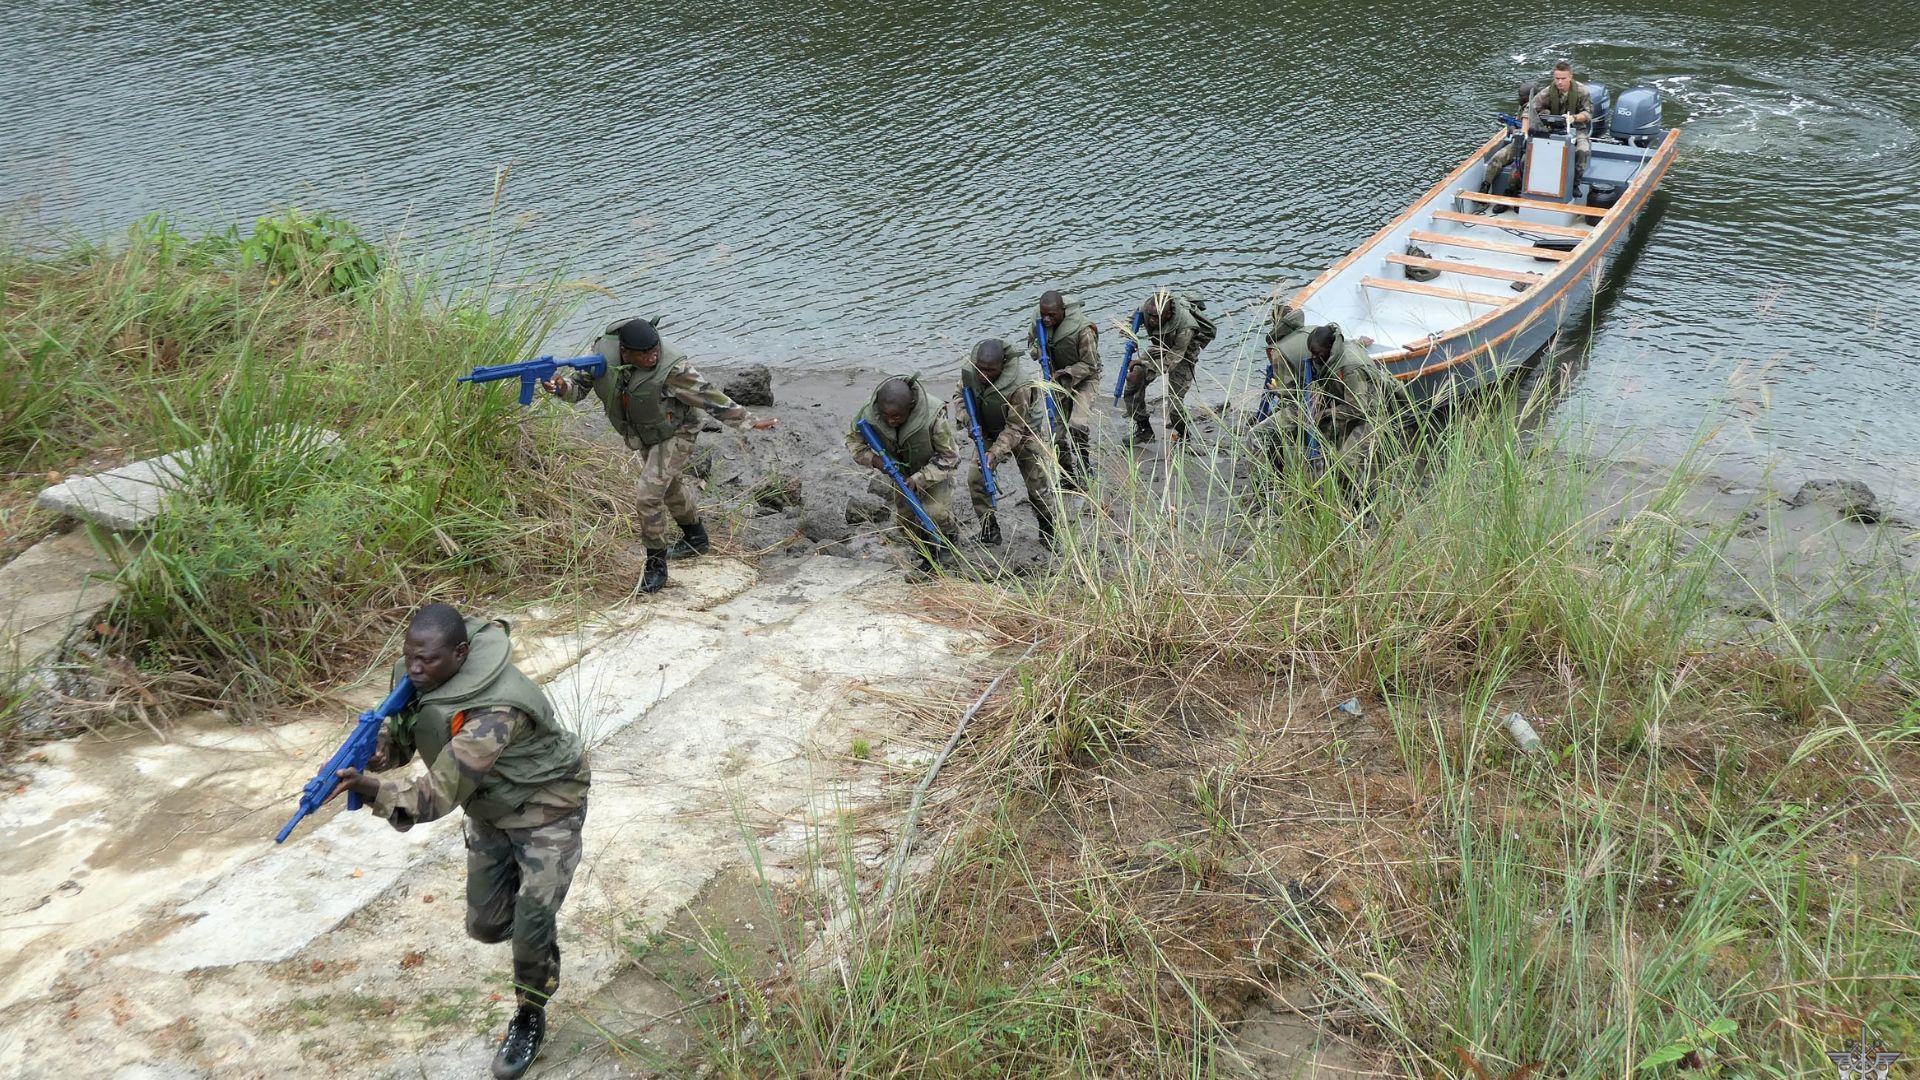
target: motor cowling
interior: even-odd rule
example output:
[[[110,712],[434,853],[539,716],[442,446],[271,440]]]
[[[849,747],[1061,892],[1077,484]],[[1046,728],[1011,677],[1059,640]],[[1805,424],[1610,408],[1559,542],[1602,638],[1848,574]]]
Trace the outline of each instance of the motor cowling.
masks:
[[[1616,103],[1611,120],[1611,134],[1616,140],[1638,146],[1647,146],[1657,141],[1662,133],[1661,96],[1659,89],[1651,86],[1636,86],[1622,93]]]
[[[1592,138],[1602,138],[1606,136],[1610,119],[1611,96],[1608,88],[1603,84],[1595,82],[1585,83],[1591,102],[1591,115],[1590,134]]]

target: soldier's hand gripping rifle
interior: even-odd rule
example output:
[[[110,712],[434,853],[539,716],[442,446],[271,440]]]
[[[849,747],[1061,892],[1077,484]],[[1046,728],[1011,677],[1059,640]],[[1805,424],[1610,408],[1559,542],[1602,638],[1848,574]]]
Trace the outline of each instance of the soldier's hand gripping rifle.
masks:
[[[975,444],[978,460],[991,508],[997,512],[998,493],[997,485],[978,418],[977,402],[971,388],[962,385],[963,403],[967,413],[971,436]]]
[[[337,770],[348,768],[364,771],[377,747],[380,729],[385,720],[406,708],[414,700],[413,682],[403,677],[387,697],[378,706],[360,715],[352,732],[303,789],[297,811],[276,836],[276,843],[283,843],[302,819],[321,808],[340,783]],[[358,810],[364,803],[359,795],[349,790],[347,806],[348,811]]]
[[[1039,349],[1039,364],[1044,382],[1043,394],[1049,421],[1049,434],[1057,440],[1061,435],[1061,425],[1052,388],[1054,381],[1047,330],[1043,319],[1036,318],[1034,328]]]
[[[552,378],[560,368],[574,368],[586,371],[597,378],[606,372],[606,360],[597,354],[567,359],[557,359],[552,356],[544,356],[531,360],[510,364],[475,368],[468,374],[457,378],[458,383],[482,383],[517,378],[521,381],[519,403],[524,406],[532,404],[536,384]]]
[[[914,514],[927,533],[943,544],[948,543],[915,495],[897,466],[884,449],[876,431],[866,419],[856,422],[859,430],[874,453],[878,456],[884,469],[892,479]]]
[[[1144,312],[1137,309],[1131,322],[1131,334],[1124,350],[1114,394],[1114,400],[1117,406],[1125,395],[1131,362],[1137,347],[1137,337],[1144,323]]]

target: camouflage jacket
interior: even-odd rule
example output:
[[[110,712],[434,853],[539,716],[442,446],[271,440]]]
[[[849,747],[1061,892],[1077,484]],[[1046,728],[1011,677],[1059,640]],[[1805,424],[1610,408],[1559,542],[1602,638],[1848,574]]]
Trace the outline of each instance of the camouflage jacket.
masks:
[[[864,406],[847,432],[845,444],[854,461],[861,466],[871,468],[880,461],[859,430],[858,423],[863,419],[873,426],[881,442],[904,476],[919,478],[924,486],[929,488],[952,475],[959,467],[960,460],[951,425],[915,376],[900,376],[911,386],[914,396],[914,405],[907,421],[900,429],[889,428],[880,418],[877,387],[873,398]]]
[[[370,804],[374,814],[387,818],[394,827],[404,832],[416,823],[435,820],[468,803],[503,752],[514,740],[532,737],[536,731],[535,719],[519,709],[499,705],[463,713],[452,737],[423,774],[378,773],[379,792]],[[537,827],[564,818],[585,803],[590,783],[590,771],[583,753],[571,773],[540,787],[518,810],[488,822],[502,829]],[[411,740],[391,729],[382,732],[380,747],[391,770],[408,763],[415,754]]]
[[[750,426],[754,418],[747,408],[736,403],[722,390],[714,386],[688,361],[681,360],[666,377],[665,394],[687,407],[675,420],[682,433],[697,431],[700,423],[700,412],[704,411],[723,423],[742,431]],[[582,371],[573,369],[568,372],[558,397],[570,403],[578,402],[595,393],[596,378]],[[599,377],[606,380],[619,374],[614,365],[609,365],[608,374]]]
[[[1398,380],[1360,346],[1338,334],[1325,371],[1315,371],[1311,406],[1319,419],[1343,427],[1366,421],[1377,423],[1402,405],[1404,391]]]
[[[1536,93],[1527,106],[1529,124],[1533,127],[1543,126],[1543,115],[1566,116],[1582,113],[1588,114],[1589,120],[1572,125],[1576,131],[1585,132],[1589,130],[1593,108],[1590,94],[1585,84],[1573,79],[1564,94],[1549,80],[1545,87]]]
[[[1071,392],[1100,372],[1097,327],[1084,316],[1081,301],[1068,297],[1065,304],[1065,314],[1061,326],[1049,333],[1049,358],[1054,383]],[[1034,323],[1029,323],[1027,335],[1028,354],[1038,368],[1040,350]]]
[[[1183,360],[1193,359],[1193,343],[1200,326],[1190,306],[1184,298],[1176,296],[1173,300],[1173,309],[1157,328],[1150,329],[1143,326],[1134,363],[1141,365],[1145,371],[1158,374],[1164,373]]]

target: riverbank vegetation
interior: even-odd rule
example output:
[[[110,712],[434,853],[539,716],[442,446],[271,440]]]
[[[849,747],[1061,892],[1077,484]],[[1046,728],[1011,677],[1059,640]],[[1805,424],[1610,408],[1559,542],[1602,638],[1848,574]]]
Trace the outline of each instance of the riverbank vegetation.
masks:
[[[1330,482],[1258,464],[1234,481],[1194,454],[1177,459],[1174,488],[1118,471],[1051,576],[948,590],[955,616],[1039,647],[943,773],[945,837],[918,887],[881,906],[851,857],[823,859],[827,888],[769,889],[770,912],[836,910],[838,921],[784,922],[777,969],[709,943],[726,1004],[703,1010],[701,1063],[726,1076],[1286,1076],[1366,1074],[1433,1076],[1808,1075],[1831,1067],[1824,1054],[1866,1031],[1891,1047],[1920,1048],[1920,918],[1913,903],[1920,838],[1920,641],[1913,582],[1894,559],[1854,559],[1825,593],[1782,604],[1769,566],[1742,565],[1728,554],[1740,520],[1697,524],[1683,506],[1691,487],[1685,463],[1624,501],[1601,496],[1603,464],[1532,433],[1525,402],[1507,400],[1392,450],[1362,500]],[[1524,752],[1506,729],[1509,714],[1530,717],[1544,747]],[[1230,485],[1254,497],[1214,501]]]
[[[242,230],[191,238],[156,216],[136,224],[122,242],[36,249],[15,241],[0,249],[0,452],[5,483],[0,499],[9,557],[54,527],[53,518],[30,504],[39,487],[71,471],[93,472],[157,454],[190,450],[180,493],[145,535],[110,541],[122,595],[97,631],[99,649],[139,694],[173,705],[198,700],[234,704],[288,701],[352,677],[373,657],[405,610],[429,598],[528,598],[631,581],[615,528],[619,479],[591,466],[554,420],[520,408],[509,391],[454,386],[467,367],[522,359],[565,312],[560,292],[451,287],[433,270],[371,245],[340,218],[289,211]]]

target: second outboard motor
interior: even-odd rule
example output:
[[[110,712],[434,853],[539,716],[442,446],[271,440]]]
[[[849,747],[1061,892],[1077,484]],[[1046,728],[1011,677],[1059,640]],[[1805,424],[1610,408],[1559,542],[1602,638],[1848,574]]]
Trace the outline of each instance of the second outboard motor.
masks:
[[[1605,85],[1595,82],[1586,83],[1592,103],[1592,119],[1590,127],[1590,138],[1599,139],[1606,137],[1610,118],[1610,93]]]
[[[1640,147],[1650,146],[1659,141],[1662,133],[1661,98],[1659,89],[1651,86],[1637,86],[1620,94],[1611,119],[1611,134],[1617,141]]]

